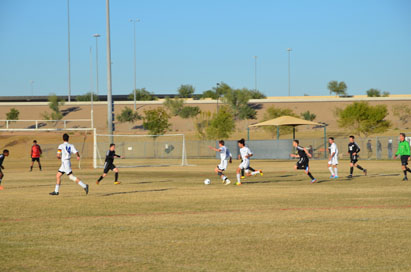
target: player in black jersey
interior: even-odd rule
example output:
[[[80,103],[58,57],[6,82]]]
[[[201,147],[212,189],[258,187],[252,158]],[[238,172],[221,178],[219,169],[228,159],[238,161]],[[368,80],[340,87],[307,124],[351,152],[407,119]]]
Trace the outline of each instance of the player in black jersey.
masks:
[[[2,169],[4,169],[3,162],[6,156],[9,156],[9,152],[6,148],[1,155],[0,153],[0,190],[3,190],[3,187],[1,185],[2,180],[4,176],[3,171],[2,173]]]
[[[108,171],[112,170],[113,171],[115,172],[115,179],[114,184],[116,184],[117,185],[121,183],[118,181],[118,177],[119,173],[118,169],[114,164],[114,159],[117,158],[123,158],[121,159],[125,158],[121,156],[116,154],[115,151],[115,144],[110,144],[110,147],[106,154],[105,162],[104,167],[104,171],[102,176],[98,179],[96,183],[97,183],[97,186],[103,178],[107,175]]]
[[[360,148],[356,142],[355,141],[355,137],[353,136],[349,136],[348,152],[350,156],[350,174],[348,177],[348,178],[352,178],[354,167],[356,167],[360,170],[363,171],[364,174],[367,175],[367,170],[363,168],[357,163],[358,161],[359,156],[358,153],[360,152]]]
[[[292,157],[299,158],[299,159],[296,165],[294,166],[295,170],[304,170],[307,175],[311,178],[311,183],[315,183],[317,180],[312,175],[309,170],[309,156],[311,159],[312,155],[307,151],[307,149],[299,145],[299,140],[293,140],[293,145],[296,149],[298,153],[298,155],[292,154],[289,155]]]

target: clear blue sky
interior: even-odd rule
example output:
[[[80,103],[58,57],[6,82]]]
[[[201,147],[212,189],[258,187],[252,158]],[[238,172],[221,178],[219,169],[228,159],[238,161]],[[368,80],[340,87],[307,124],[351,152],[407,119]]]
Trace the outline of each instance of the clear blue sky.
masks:
[[[259,90],[270,96],[287,96],[288,83],[287,74],[287,48],[291,46],[291,95],[328,95],[326,87],[330,80],[346,81],[349,94],[363,94],[368,88],[376,88],[396,94],[411,94],[411,0],[313,0],[309,1],[241,0],[209,0],[205,1],[183,0],[111,0],[111,25],[113,94],[129,94],[133,87],[133,46],[131,18],[138,18],[142,21],[137,24],[137,88],[144,87],[155,93],[174,93],[180,84],[193,84],[198,94],[212,87],[218,82],[223,81],[235,87],[254,88],[254,56],[258,56],[257,80]],[[67,93],[67,17],[66,0],[0,0],[0,95],[30,95],[30,80],[34,81],[33,85],[35,94],[47,95],[52,92],[62,95]],[[89,47],[93,46],[93,90],[95,90],[95,40],[91,35],[99,32],[99,73],[100,94],[106,93],[106,55],[105,0],[70,0],[72,93],[81,94],[90,90]]]

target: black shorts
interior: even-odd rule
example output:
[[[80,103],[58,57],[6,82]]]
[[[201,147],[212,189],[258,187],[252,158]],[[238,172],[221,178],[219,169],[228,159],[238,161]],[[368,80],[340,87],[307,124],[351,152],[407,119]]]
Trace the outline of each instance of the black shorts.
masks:
[[[297,163],[296,166],[297,164],[297,169],[301,170],[305,170],[309,165],[309,159],[307,158],[301,157]]]
[[[40,158],[32,158],[32,162],[36,162],[34,161],[40,162]]]
[[[350,162],[354,164],[356,164],[358,161],[359,156],[357,155],[352,155],[351,153],[350,158]]]
[[[410,156],[408,155],[402,155],[401,158],[401,164],[404,166],[408,165],[408,160]]]
[[[112,171],[117,167],[113,164],[109,164],[105,163],[104,169],[104,173],[107,174],[110,170]]]

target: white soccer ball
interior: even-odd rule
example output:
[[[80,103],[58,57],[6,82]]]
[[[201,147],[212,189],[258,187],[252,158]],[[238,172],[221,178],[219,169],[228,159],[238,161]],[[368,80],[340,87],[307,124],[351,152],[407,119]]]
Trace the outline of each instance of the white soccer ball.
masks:
[[[205,179],[204,182],[205,185],[210,185],[211,184],[211,180],[209,179]]]

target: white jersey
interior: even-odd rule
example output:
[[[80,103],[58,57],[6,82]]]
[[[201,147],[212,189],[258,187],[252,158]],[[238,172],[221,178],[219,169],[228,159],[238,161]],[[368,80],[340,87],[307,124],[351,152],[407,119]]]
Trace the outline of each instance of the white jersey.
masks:
[[[63,144],[59,145],[58,150],[58,154],[60,154],[62,162],[66,160],[70,160],[71,158],[71,154],[75,154],[78,152],[74,146],[74,145],[67,143],[69,142],[64,142]]]
[[[334,143],[329,147],[330,151],[330,156],[333,152],[334,154],[334,155],[328,163],[330,165],[337,165],[338,163],[338,149],[336,144]]]
[[[250,159],[245,157],[248,155],[252,155],[253,154],[249,148],[245,146],[241,148],[240,151],[241,158],[243,161],[248,160]]]
[[[220,147],[219,148],[220,157],[221,161],[228,160],[231,156],[231,154],[229,150],[224,146]]]

